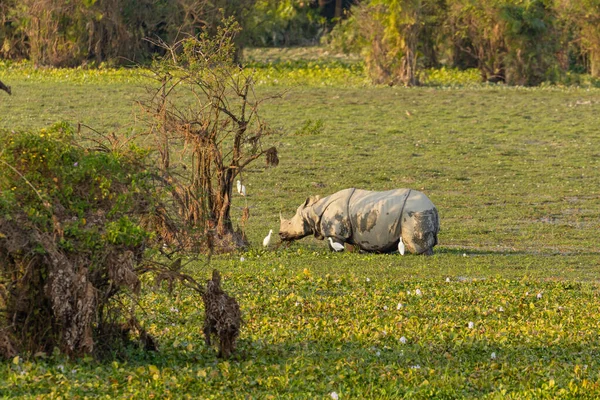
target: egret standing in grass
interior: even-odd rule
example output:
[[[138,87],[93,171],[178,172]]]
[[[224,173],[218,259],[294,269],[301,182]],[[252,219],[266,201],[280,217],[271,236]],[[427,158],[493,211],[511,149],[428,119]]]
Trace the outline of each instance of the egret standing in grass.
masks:
[[[269,233],[263,240],[263,247],[268,247],[270,243],[271,239],[271,236],[273,231],[274,230],[270,229]]]
[[[328,239],[330,243],[331,246],[335,252],[339,252],[344,250],[344,245],[333,241],[333,240],[330,236]]]
[[[403,242],[403,241],[401,236],[398,245],[398,252],[401,254],[399,255],[404,255],[405,253],[405,246]]]
[[[246,196],[246,188],[243,184],[242,185],[240,180],[237,180],[237,190],[240,195],[245,196]]]

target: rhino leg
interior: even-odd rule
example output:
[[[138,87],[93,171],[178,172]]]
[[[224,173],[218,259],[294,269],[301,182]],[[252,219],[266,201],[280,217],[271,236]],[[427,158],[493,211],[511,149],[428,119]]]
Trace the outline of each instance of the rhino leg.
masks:
[[[433,247],[438,243],[437,236],[439,229],[437,210],[433,209],[420,212],[408,212],[402,222],[402,237],[406,247],[410,252],[414,254],[433,255]]]

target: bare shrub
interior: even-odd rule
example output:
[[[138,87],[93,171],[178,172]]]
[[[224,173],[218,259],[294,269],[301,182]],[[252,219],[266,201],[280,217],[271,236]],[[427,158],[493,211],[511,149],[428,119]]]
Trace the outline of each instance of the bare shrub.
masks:
[[[158,172],[172,201],[182,234],[203,240],[205,250],[230,251],[246,245],[243,233],[234,230],[230,215],[233,198],[232,193],[236,177],[258,158],[266,156],[268,165],[278,165],[277,151],[274,146],[266,146],[262,143],[274,133],[260,116],[260,109],[264,99],[258,99],[254,91],[253,74],[235,63],[235,39],[240,27],[231,20],[226,20],[214,37],[204,34],[188,37],[171,45],[158,41],[154,44],[164,48],[166,56],[157,60],[152,67],[153,76],[159,87],[150,89],[150,99],[141,103],[150,118],[150,134],[154,139],[154,146],[158,154]]]

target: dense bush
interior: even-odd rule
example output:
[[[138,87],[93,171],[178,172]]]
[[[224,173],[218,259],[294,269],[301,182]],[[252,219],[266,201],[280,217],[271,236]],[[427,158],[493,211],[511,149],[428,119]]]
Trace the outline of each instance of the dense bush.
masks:
[[[324,32],[325,26],[325,18],[320,16],[317,8],[310,7],[308,1],[303,2],[295,0],[258,0],[255,5],[246,22],[245,44],[252,46],[291,46],[316,44]]]
[[[145,153],[134,147],[116,152],[102,145],[96,150],[83,149],[75,142],[72,129],[63,123],[34,133],[1,132],[0,137],[0,163],[0,284],[0,355],[11,356],[22,351],[47,352],[56,347],[65,353],[75,355],[92,353],[98,350],[96,342],[110,343],[111,337],[98,337],[104,335],[122,335],[121,328],[114,330],[115,314],[123,318],[124,312],[114,313],[115,309],[123,306],[112,300],[126,288],[136,293],[141,285],[136,268],[152,235],[146,228],[153,204],[147,197],[148,175],[144,166]]]
[[[375,83],[390,83],[399,82],[409,85],[416,84],[419,71],[442,64],[451,67],[478,68],[484,81],[509,83],[519,85],[533,85],[561,79],[567,71],[587,71],[597,77],[600,73],[600,48],[599,1],[503,0],[476,2],[469,0],[365,0],[354,6],[350,18],[337,25],[327,39],[334,48],[344,51],[360,51],[363,55],[368,72]]]
[[[0,56],[7,58],[27,58],[39,65],[66,66],[106,62],[125,64],[147,60],[158,50],[147,38],[161,38],[169,43],[182,36],[206,32],[213,34],[219,21],[225,16],[232,16],[241,21],[246,21],[248,12],[252,9],[255,0],[219,0],[215,1],[179,0],[87,0],[79,2],[60,0],[8,0],[0,3],[0,16]]]

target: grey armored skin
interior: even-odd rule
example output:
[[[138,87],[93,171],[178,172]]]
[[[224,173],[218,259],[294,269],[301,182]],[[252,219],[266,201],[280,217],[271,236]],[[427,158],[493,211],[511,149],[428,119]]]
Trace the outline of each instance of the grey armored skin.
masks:
[[[401,235],[407,250],[414,254],[433,255],[433,247],[438,243],[437,236],[439,229],[439,218],[437,209],[425,194],[411,189],[398,189],[380,192],[351,188],[342,190],[324,198],[317,196],[308,198],[297,210],[295,216],[288,220],[281,217],[279,237],[284,241],[297,240],[312,234],[319,239],[332,238],[334,242],[351,244],[367,252],[387,253],[396,251]]]

